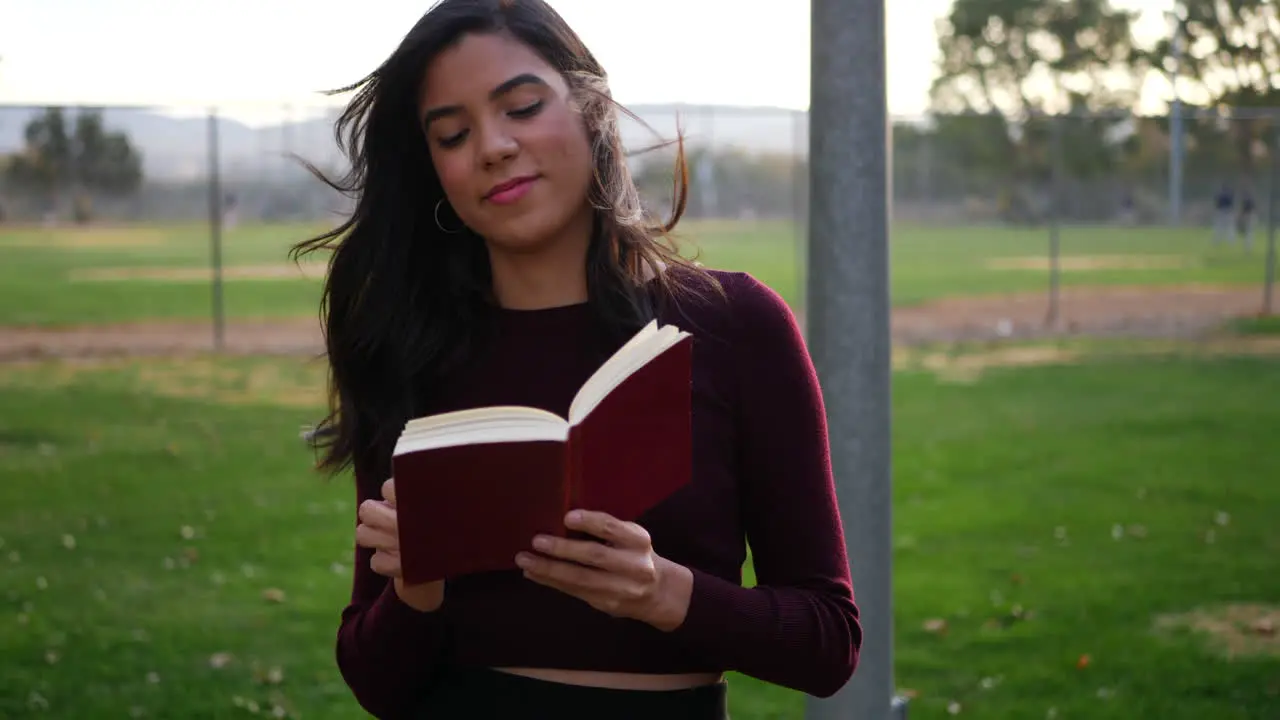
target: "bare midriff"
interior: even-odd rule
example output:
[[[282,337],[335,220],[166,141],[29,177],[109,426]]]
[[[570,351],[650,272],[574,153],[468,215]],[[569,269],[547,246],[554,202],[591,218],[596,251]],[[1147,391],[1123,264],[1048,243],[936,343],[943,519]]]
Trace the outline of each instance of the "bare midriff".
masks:
[[[624,673],[538,668],[498,667],[493,669],[498,671],[545,681],[592,687],[600,687],[614,689],[660,691],[680,690],[715,684],[723,681],[723,675],[718,673],[655,674]]]

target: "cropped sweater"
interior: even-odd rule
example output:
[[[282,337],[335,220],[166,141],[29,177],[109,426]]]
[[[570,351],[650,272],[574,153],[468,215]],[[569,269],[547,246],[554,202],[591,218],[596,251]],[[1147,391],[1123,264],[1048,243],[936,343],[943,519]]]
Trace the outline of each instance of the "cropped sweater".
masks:
[[[737,672],[823,698],[842,688],[856,668],[862,636],[833,484],[824,406],[816,375],[795,318],[781,297],[749,274],[711,270],[726,296],[680,301],[657,318],[693,333],[692,408],[693,482],[640,518],[657,554],[691,569],[692,596],[685,621],[671,632],[637,621],[612,617],[575,598],[523,578],[519,571],[490,573],[447,580],[443,605],[434,612],[419,612],[402,603],[388,579],[370,570],[371,550],[356,547],[351,601],[342,613],[336,647],[338,668],[361,706],[379,718],[409,717],[439,669],[449,666],[512,666],[642,673]],[[596,326],[586,304],[538,310],[495,310],[496,340],[435,394],[429,413],[494,404],[531,405],[564,415],[577,389],[617,346]],[[356,475],[357,501],[379,497],[383,479]],[[750,588],[741,585],[748,542],[757,583]]]

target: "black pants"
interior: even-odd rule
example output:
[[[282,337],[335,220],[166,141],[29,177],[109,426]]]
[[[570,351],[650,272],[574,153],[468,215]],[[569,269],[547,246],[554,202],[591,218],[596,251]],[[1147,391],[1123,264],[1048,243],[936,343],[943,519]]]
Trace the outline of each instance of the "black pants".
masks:
[[[729,720],[726,683],[672,691],[626,690],[579,686],[540,680],[487,669],[459,669],[450,670],[435,682],[422,703],[418,716],[423,720],[543,720]]]

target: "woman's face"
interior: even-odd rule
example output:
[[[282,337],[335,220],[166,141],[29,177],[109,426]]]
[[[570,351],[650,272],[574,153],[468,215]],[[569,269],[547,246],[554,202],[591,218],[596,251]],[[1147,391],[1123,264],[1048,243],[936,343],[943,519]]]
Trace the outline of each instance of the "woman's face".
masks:
[[[471,229],[497,248],[517,252],[535,251],[564,237],[569,228],[586,218],[589,227],[590,210],[587,199],[593,172],[589,137],[579,114],[575,111],[568,85],[560,73],[524,44],[506,34],[472,34],[437,56],[426,69],[418,108],[434,166],[453,212]],[[444,211],[439,220],[448,230],[456,220]]]

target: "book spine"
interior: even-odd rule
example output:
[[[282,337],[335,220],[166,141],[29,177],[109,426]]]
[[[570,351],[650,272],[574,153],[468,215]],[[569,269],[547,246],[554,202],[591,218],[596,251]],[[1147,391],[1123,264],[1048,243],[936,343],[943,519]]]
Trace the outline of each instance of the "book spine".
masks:
[[[573,509],[582,507],[584,480],[584,446],[582,428],[580,425],[571,428],[569,433],[566,450],[565,513]],[[571,537],[577,533],[570,533]]]
[[[576,426],[571,429],[569,437],[567,471],[568,475],[566,486],[567,495],[566,500],[566,512],[576,507],[582,501],[583,465],[584,458],[581,426]]]

